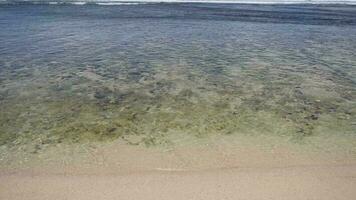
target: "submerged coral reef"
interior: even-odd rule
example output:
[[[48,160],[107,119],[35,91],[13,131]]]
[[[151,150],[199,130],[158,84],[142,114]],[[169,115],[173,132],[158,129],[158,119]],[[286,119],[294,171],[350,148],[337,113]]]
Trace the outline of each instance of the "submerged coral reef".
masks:
[[[78,68],[67,68],[57,63],[51,63],[47,70],[36,75],[36,69],[12,69],[1,73],[10,77],[1,89],[1,144],[19,144],[36,140],[40,145],[65,142],[99,141],[112,140],[121,138],[131,144],[155,145],[170,142],[167,136],[171,134],[192,134],[200,137],[212,134],[275,134],[299,139],[315,134],[354,134],[355,98],[355,83],[332,71],[328,71],[316,66],[307,70],[284,66],[268,66],[261,62],[251,62],[234,65],[223,63],[216,66],[193,66],[186,63],[181,63],[177,65],[167,64],[145,66],[141,68],[124,63],[104,66],[85,66]],[[130,141],[130,135],[140,136],[137,141]]]
[[[133,145],[162,145],[174,143],[169,136],[183,134],[193,135],[199,138],[217,134],[276,135],[289,138],[293,141],[303,141],[305,137],[336,135],[355,142],[356,86],[356,48],[355,27],[322,26],[225,21],[221,24],[217,21],[172,20],[162,21],[138,19],[131,21],[108,19],[104,22],[98,18],[89,23],[84,19],[71,22],[56,16],[52,19],[46,18],[40,23],[31,22],[34,29],[17,31],[17,44],[11,38],[0,46],[8,50],[0,59],[0,145],[13,146],[29,143],[33,144],[34,152],[52,144],[121,140]],[[33,51],[23,50],[14,47],[31,42]],[[3,29],[3,33],[19,28],[14,25]]]

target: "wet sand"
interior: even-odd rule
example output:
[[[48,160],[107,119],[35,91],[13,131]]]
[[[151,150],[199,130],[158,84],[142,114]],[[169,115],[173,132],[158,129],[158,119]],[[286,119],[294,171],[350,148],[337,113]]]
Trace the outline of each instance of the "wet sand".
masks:
[[[24,199],[28,200],[67,199],[121,199],[143,199],[148,200],[173,199],[192,199],[196,200],[223,199],[324,199],[341,199],[350,200],[356,196],[356,160],[353,155],[298,151],[282,145],[267,147],[248,145],[241,146],[227,141],[219,141],[219,142],[187,146],[166,150],[127,145],[118,143],[109,146],[96,148],[91,157],[76,163],[52,163],[0,170],[0,197],[4,200],[13,200]]]
[[[155,171],[151,172],[139,172],[130,174],[114,175],[91,175],[60,175],[50,174],[34,175],[30,173],[1,175],[1,193],[2,199],[25,199],[29,200],[52,199],[142,199],[150,200],[165,199],[325,199],[342,199],[349,200],[354,198],[356,194],[356,166],[338,165],[329,166],[303,166],[272,168],[223,169],[202,171],[172,172]]]

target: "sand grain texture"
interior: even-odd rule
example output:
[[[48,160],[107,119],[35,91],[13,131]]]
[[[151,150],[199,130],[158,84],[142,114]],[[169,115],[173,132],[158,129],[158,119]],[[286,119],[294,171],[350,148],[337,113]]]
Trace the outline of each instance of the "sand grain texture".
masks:
[[[303,200],[307,199],[334,200],[350,200],[356,197],[356,165],[353,158],[322,158],[311,155],[306,156],[290,152],[285,149],[275,149],[273,153],[246,148],[239,150],[225,144],[223,146],[217,145],[206,148],[189,148],[185,147],[168,152],[161,152],[133,147],[113,146],[102,150],[97,154],[106,158],[106,164],[89,167],[77,166],[32,167],[25,169],[6,169],[0,170],[0,200],[66,200],[70,199],[81,200],[102,200],[111,199],[130,200],[134,199],[155,200],[174,200],[183,199],[187,200],[244,199],[248,200],[279,199]],[[126,152],[121,157],[112,152]],[[121,165],[116,165],[112,163],[121,163]]]

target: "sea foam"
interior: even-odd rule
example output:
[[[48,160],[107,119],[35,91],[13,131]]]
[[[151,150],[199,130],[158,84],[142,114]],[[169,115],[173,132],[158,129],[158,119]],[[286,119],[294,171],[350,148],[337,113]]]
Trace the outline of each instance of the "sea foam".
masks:
[[[27,1],[27,0],[22,1],[6,0],[0,0],[0,3],[20,3],[49,4],[53,5],[64,4],[83,5],[87,4],[108,5],[106,6],[115,5],[133,5],[151,3],[227,3],[248,4],[343,4],[356,5],[356,0],[85,0],[81,1],[61,0],[57,1],[39,0],[31,0]]]

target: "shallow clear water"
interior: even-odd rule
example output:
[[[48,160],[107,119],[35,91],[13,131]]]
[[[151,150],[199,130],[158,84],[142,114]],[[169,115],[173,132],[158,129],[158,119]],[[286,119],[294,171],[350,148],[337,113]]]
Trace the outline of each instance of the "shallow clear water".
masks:
[[[290,138],[290,140],[299,142],[309,138],[339,138],[348,149],[356,146],[356,7],[328,5],[238,5],[210,4],[143,4],[139,5],[105,6],[89,5],[80,6],[68,5],[0,5],[0,144],[9,146],[31,143],[39,150],[41,145],[121,139],[129,144],[157,145],[175,143],[175,138],[189,134],[198,138],[219,134],[271,135]]]

